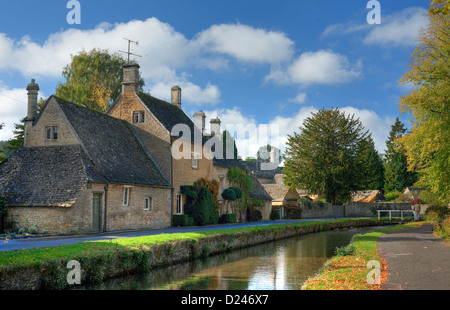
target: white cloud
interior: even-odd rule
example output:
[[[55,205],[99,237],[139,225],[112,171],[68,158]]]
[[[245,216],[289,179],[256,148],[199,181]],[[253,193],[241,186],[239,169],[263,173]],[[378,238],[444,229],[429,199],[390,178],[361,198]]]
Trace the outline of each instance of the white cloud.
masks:
[[[362,64],[359,60],[356,64],[351,64],[346,56],[326,50],[320,50],[316,52],[306,52],[302,54],[284,70],[279,68],[274,70],[266,77],[266,81],[272,81],[283,84],[289,83],[298,84],[304,86],[308,86],[312,84],[335,84],[346,83],[361,76],[362,68]]]
[[[262,63],[279,63],[289,61],[292,57],[294,52],[293,49],[294,42],[287,37],[284,33],[254,28],[246,25],[238,24],[221,24],[219,25],[214,25],[198,34],[195,43],[209,51],[226,54],[243,61]]]
[[[231,109],[220,109],[205,111],[206,117],[206,131],[209,132],[209,122],[211,118],[219,117],[221,121],[221,130],[229,129],[242,129],[245,131],[234,134],[239,155],[244,158],[251,156],[255,157],[259,148],[267,143],[280,149],[282,154],[284,153],[288,139],[288,135],[292,135],[296,132],[300,132],[299,128],[307,117],[308,117],[319,110],[311,106],[300,107],[297,113],[290,117],[276,116],[266,124],[260,124],[252,117],[244,114],[239,108],[235,107]],[[380,154],[385,150],[385,141],[387,138],[394,119],[388,117],[382,118],[375,112],[371,110],[361,109],[349,106],[338,109],[348,115],[354,114],[356,118],[359,118],[363,125],[372,135],[376,148]],[[258,136],[258,134],[266,134],[268,135]]]
[[[59,78],[65,66],[71,62],[71,56],[83,50],[88,51],[95,48],[105,49],[112,53],[127,50],[127,42],[121,38],[127,38],[140,41],[138,46],[132,45],[132,52],[144,56],[140,58],[134,56],[141,66],[141,73],[152,93],[160,92],[161,85],[177,81],[183,81],[185,98],[195,104],[218,103],[220,93],[218,86],[208,84],[204,89],[190,82],[185,71],[188,67],[205,68],[211,70],[229,69],[229,63],[231,59],[260,64],[272,64],[292,60],[294,43],[284,33],[259,29],[240,24],[225,24],[215,25],[195,35],[193,39],[188,39],[170,25],[155,18],[149,18],[145,20],[134,20],[124,23],[109,24],[104,22],[93,29],[82,30],[73,28],[51,34],[44,43],[36,43],[29,35],[17,40],[10,39],[5,33],[0,33],[0,70],[17,71],[28,78]]]
[[[306,100],[306,93],[302,92],[300,93],[298,93],[295,98],[288,100],[291,102],[298,103],[300,104],[305,102]]]
[[[373,28],[366,37],[363,42],[367,44],[380,44],[384,46],[413,46],[417,44],[416,40],[421,29],[428,24],[428,20],[426,16],[427,10],[420,8],[409,8],[400,12],[382,18],[381,25]]]
[[[204,89],[188,81],[183,81],[179,80],[166,83],[158,83],[154,84],[150,90],[151,95],[162,99],[170,102],[170,90],[172,86],[177,85],[182,89],[182,105],[185,100],[192,104],[197,105],[207,104],[214,105],[218,103],[220,98],[220,91],[217,86],[208,83]]]
[[[4,124],[4,128],[0,130],[0,141],[4,141],[8,140],[13,137],[14,124],[19,122],[26,116],[27,112],[27,93],[25,89],[9,89],[4,86],[3,87],[0,81],[0,124]]]
[[[362,24],[356,24],[353,22],[335,24],[327,26],[323,32],[322,37],[333,35],[343,35],[363,31],[368,32],[362,40],[365,44],[369,45],[378,44],[385,47],[398,46],[414,46],[417,44],[416,40],[421,29],[427,26],[428,20],[426,16],[427,10],[423,8],[416,7],[412,7],[387,15],[382,15],[380,25],[370,25],[366,23]]]

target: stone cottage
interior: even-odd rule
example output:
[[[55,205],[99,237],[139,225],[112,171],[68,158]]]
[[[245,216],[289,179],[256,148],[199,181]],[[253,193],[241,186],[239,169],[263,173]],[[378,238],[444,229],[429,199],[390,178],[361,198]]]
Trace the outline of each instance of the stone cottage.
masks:
[[[130,124],[121,120],[65,101],[52,95],[48,100],[38,116],[37,105],[38,86],[33,80],[28,86],[28,114],[25,120],[24,145],[0,165],[0,192],[6,196],[9,206],[8,215],[17,227],[36,226],[51,233],[73,233],[169,227],[171,219],[170,209],[171,189],[170,182],[157,164],[147,148],[141,141]]]

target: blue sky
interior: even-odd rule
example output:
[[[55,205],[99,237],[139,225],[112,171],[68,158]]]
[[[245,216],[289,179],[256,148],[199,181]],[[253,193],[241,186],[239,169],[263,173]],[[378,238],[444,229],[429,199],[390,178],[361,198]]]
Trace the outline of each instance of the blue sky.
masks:
[[[260,0],[235,1],[201,0],[184,1],[102,0],[79,0],[81,7],[81,24],[68,24],[66,17],[69,12],[66,0],[50,1],[15,0],[3,3],[0,12],[0,123],[5,123],[5,128],[0,131],[0,140],[11,139],[13,125],[26,115],[26,86],[33,77],[40,86],[40,96],[47,97],[53,93],[58,82],[63,80],[61,74],[64,66],[70,62],[70,55],[94,48],[106,49],[113,53],[127,48],[125,37],[139,42],[139,46],[132,46],[133,52],[144,56],[136,59],[141,66],[141,74],[146,82],[145,90],[158,98],[170,100],[170,87],[178,84],[182,89],[182,108],[190,117],[201,108],[207,115],[207,119],[218,116],[224,129],[227,124],[244,124],[260,128],[264,125],[278,126],[267,141],[283,150],[287,135],[297,131],[305,117],[320,108],[337,107],[348,113],[354,113],[372,133],[378,149],[381,153],[390,128],[397,116],[408,126],[409,115],[400,113],[398,106],[400,96],[411,92],[411,86],[399,84],[399,80],[406,71],[419,29],[427,24],[427,20],[424,16],[429,6],[429,0],[381,0],[381,24],[369,25],[365,19],[370,10],[366,8],[367,1],[350,0],[346,1]],[[243,157],[255,155],[257,148],[266,142],[247,134],[241,138],[237,135],[239,152]]]

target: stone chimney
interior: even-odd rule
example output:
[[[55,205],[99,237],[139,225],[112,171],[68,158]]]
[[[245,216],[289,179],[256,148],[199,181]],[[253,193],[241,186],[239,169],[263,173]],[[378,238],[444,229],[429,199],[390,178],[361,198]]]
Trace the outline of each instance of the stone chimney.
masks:
[[[171,102],[174,106],[175,105],[181,109],[181,88],[178,86],[173,86],[171,89]]]
[[[128,63],[123,65],[123,75],[122,90],[122,94],[129,93],[137,93],[139,90],[139,82],[140,78],[139,71],[140,66],[136,63]]]
[[[201,110],[200,111],[195,113],[194,116],[194,125],[199,129],[200,129],[203,134],[205,133],[205,121],[206,117],[205,113]]]
[[[220,138],[221,130],[221,122],[219,118],[218,117],[210,120],[210,126],[211,136],[219,135]]]
[[[24,145],[27,146],[28,136],[30,133],[33,123],[36,119],[37,118],[38,102],[38,97],[39,85],[35,83],[35,79],[32,79],[30,84],[28,84],[27,88],[26,88],[28,92],[27,115],[24,119]]]
[[[271,147],[270,156],[270,162],[272,163],[279,164],[279,159],[280,153],[279,155],[279,150],[274,147]]]

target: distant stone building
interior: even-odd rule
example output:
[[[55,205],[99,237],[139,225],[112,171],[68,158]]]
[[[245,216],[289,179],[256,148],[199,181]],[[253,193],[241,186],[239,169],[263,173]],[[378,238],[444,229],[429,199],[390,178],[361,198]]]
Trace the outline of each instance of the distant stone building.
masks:
[[[419,198],[421,192],[425,190],[426,190],[426,188],[412,187],[406,187],[403,193],[403,194],[407,199],[412,200]]]

